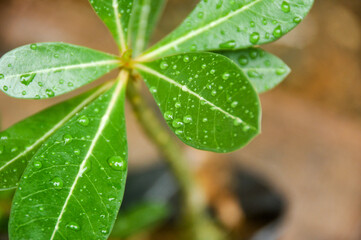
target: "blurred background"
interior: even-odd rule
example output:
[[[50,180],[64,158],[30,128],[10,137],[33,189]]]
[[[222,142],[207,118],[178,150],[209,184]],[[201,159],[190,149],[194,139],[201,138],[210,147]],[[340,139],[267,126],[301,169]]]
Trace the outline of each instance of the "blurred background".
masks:
[[[263,115],[262,134],[246,147],[231,154],[215,154],[194,150],[180,143],[186,152],[189,162],[206,194],[210,213],[228,234],[230,239],[268,240],[273,239],[298,240],[361,240],[361,0],[315,0],[315,4],[308,17],[288,35],[264,48],[283,59],[293,70],[286,80],[274,90],[262,95]],[[142,132],[128,106],[127,123],[128,127],[130,171],[124,203],[111,239],[176,239],[177,231],[176,220],[179,215],[178,189],[156,149]],[[110,34],[92,10],[87,0],[0,0],[0,56],[10,50],[22,45],[35,42],[60,41],[81,45],[113,53],[117,51]],[[55,103],[71,97],[74,93],[50,100],[34,101],[13,99],[0,92],[1,129],[5,129],[18,121]],[[194,0],[169,0],[162,19],[157,27],[153,42],[166,35],[184,19],[198,1]],[[0,193],[0,239],[7,239],[6,224],[10,208],[12,192]],[[114,76],[111,72],[103,81]],[[91,87],[86,85],[81,91]],[[155,104],[149,99],[157,112]]]

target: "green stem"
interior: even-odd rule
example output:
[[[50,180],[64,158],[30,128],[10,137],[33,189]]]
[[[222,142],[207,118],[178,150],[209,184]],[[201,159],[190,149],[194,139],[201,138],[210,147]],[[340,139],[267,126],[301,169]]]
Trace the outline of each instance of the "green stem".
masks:
[[[221,235],[217,227],[210,220],[206,212],[206,202],[201,189],[195,179],[179,146],[170,135],[168,130],[161,124],[151,107],[149,107],[146,101],[141,94],[139,81],[138,83],[136,79],[132,79],[128,82],[127,97],[131,105],[136,116],[145,132],[163,155],[170,169],[174,175],[180,187],[183,198],[185,218],[185,222],[191,231],[192,237],[191,239],[197,240],[204,239],[222,239]]]

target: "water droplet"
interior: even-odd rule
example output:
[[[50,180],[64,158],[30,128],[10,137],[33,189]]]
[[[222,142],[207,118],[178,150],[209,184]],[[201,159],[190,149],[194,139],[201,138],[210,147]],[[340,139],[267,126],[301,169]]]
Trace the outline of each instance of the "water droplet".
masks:
[[[245,56],[240,56],[238,60],[239,64],[243,66],[246,66],[247,65],[249,61],[247,57]]]
[[[0,155],[3,154],[4,150],[4,146],[2,145],[0,145]]]
[[[211,94],[212,96],[216,96],[217,95],[217,91],[216,90],[212,90]]]
[[[37,49],[37,45],[35,44],[31,44],[30,47],[30,49],[35,50]]]
[[[36,75],[36,73],[31,73],[33,74],[25,74],[20,76],[20,82],[25,85],[27,86],[32,82]]]
[[[192,122],[192,116],[191,115],[187,115],[183,117],[183,122],[187,124]]]
[[[219,0],[219,1],[216,6],[216,10],[217,9],[221,8],[223,4],[223,0]]]
[[[250,21],[250,27],[255,27],[255,22],[254,21]]]
[[[59,58],[59,54],[54,54],[54,58]]]
[[[203,12],[199,12],[197,15],[198,18],[201,19],[204,17],[204,13]]]
[[[67,224],[66,227],[74,231],[79,231],[80,230],[80,226],[76,223],[75,222],[71,222]]]
[[[290,12],[290,4],[288,2],[284,1],[283,1],[281,5],[281,7],[282,11],[286,13]]]
[[[46,89],[46,91],[45,91],[48,97],[54,97],[55,94],[54,91],[53,91],[50,89]]]
[[[303,20],[302,19],[301,17],[294,17],[293,22],[298,24],[299,23]]]
[[[247,73],[248,76],[252,78],[262,78],[262,75],[258,72],[255,70],[249,70]]]
[[[14,146],[16,147],[11,148],[10,152],[11,150],[12,154],[13,152],[17,152],[18,151],[18,147]]]
[[[160,68],[163,70],[167,69],[169,66],[167,62],[163,61],[160,63]]]
[[[150,92],[154,94],[155,93],[157,93],[157,88],[153,86],[153,87],[150,88]]]
[[[230,75],[227,71],[226,74],[225,72],[222,76],[222,78],[225,80],[229,79]]]
[[[22,91],[22,95],[24,96],[28,93],[26,91]]]
[[[180,108],[181,107],[181,103],[180,102],[176,102],[175,105],[176,108]]]
[[[207,118],[203,118],[202,121],[202,122],[206,123],[204,122],[208,122],[208,119]]]
[[[3,79],[4,79],[4,74],[0,74],[0,80]]]
[[[66,134],[63,136],[63,140],[65,144],[68,144],[72,142],[73,138],[70,134]]]
[[[75,149],[74,152],[75,155],[80,155],[80,150],[79,149]]]
[[[239,102],[235,101],[231,103],[231,107],[233,108],[237,107],[238,103]]]
[[[185,132],[183,130],[179,129],[178,128],[175,132],[176,135],[181,135]]]
[[[183,59],[184,62],[189,62],[189,60],[190,60],[188,56],[184,56]]]
[[[183,126],[184,124],[181,119],[176,118],[178,119],[173,120],[172,125],[174,128],[178,128]]]
[[[197,51],[197,46],[194,44],[192,44],[190,48],[190,50],[194,52],[195,51]]]
[[[253,44],[257,44],[260,39],[260,34],[258,32],[254,32],[250,34],[250,42]]]
[[[38,169],[42,168],[42,163],[38,161],[35,161],[33,164],[34,167]]]
[[[231,40],[220,44],[219,47],[223,49],[232,49],[236,47],[236,42],[233,40]]]
[[[173,112],[169,111],[166,111],[164,114],[164,118],[167,120],[172,120],[173,118]]]
[[[273,32],[273,36],[277,38],[281,37],[282,33],[282,29],[280,25],[276,27]]]
[[[235,119],[233,123],[234,125],[235,126],[239,126],[242,122],[242,120],[238,118],[236,119]]]
[[[83,115],[79,118],[77,119],[79,120],[77,120],[80,125],[84,126],[88,126],[90,121],[89,122],[89,118],[85,115]]]
[[[280,68],[276,69],[276,74],[278,75],[282,75],[286,73],[288,71],[284,68]]]
[[[62,189],[64,184],[62,179],[60,177],[56,177],[52,179],[51,182],[51,183],[55,189],[60,190]]]
[[[127,167],[127,165],[125,161],[122,157],[118,156],[113,156],[108,159],[108,163],[111,168],[117,171],[125,171]]]
[[[201,68],[204,69],[208,66],[206,64],[202,64]]]
[[[213,69],[209,72],[212,74],[213,74],[217,71],[214,69]]]

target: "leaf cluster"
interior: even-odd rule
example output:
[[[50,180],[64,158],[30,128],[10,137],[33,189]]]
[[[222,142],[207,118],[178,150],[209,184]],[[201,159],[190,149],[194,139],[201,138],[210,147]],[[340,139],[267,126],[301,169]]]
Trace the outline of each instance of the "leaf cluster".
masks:
[[[239,149],[260,133],[261,113],[259,94],[275,87],[289,74],[290,70],[280,59],[256,46],[277,40],[298,25],[311,8],[313,0],[202,0],[178,28],[152,47],[147,48],[152,33],[165,4],[165,0],[90,0],[90,4],[111,33],[119,49],[119,55],[114,55],[79,46],[58,42],[29,44],[12,50],[0,58],[0,89],[9,96],[26,99],[43,99],[55,97],[75,90],[116,69],[120,72],[118,77],[86,93],[30,117],[0,133],[0,190],[17,188],[13,203],[9,227],[10,239],[106,239],[111,231],[123,197],[127,170],[127,143],[125,126],[124,107],[127,83],[141,77],[148,87],[170,128],[184,143],[198,149],[216,152],[229,152]]]

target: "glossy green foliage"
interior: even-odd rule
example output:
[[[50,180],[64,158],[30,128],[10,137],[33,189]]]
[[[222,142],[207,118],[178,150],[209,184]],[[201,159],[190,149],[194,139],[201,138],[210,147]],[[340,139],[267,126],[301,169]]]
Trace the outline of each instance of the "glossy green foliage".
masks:
[[[8,129],[0,133],[0,190],[4,190],[16,187],[23,172],[30,160],[42,144],[64,124],[84,107],[92,101],[106,89],[104,86],[95,90],[93,90],[80,96],[49,108],[14,125]]]
[[[49,138],[32,159],[24,173],[14,198],[10,220],[9,229],[11,239],[107,239],[112,227],[122,200],[127,172],[127,146],[124,114],[125,88],[125,78],[114,87],[102,95],[81,111]]]
[[[140,232],[145,231],[155,226],[166,219],[170,215],[170,211],[169,206],[163,203],[149,202],[139,203],[129,209],[125,211],[120,211],[120,214],[114,225],[113,232],[112,230],[111,236],[116,237],[123,239],[132,236],[132,235]]]
[[[130,33],[131,39],[131,47],[133,51],[133,56],[137,56],[145,50],[148,45],[151,35],[154,30],[161,13],[165,5],[166,0],[135,0],[133,11],[131,19],[131,29],[130,27],[131,35]]]
[[[169,35],[149,50],[139,60],[147,60],[178,53],[234,49],[240,49],[252,46],[271,42],[281,37],[295,27],[306,15],[312,6],[313,0],[201,0],[195,9],[179,27]]]
[[[97,14],[102,20],[108,28],[113,36],[121,52],[123,52],[127,50],[128,43],[127,40],[129,24],[133,7],[134,0],[91,0],[89,1]]]
[[[259,48],[249,48],[249,49],[230,51],[219,52],[234,61],[242,70],[252,84],[256,89],[258,93],[264,92],[273,88],[277,85],[290,73],[290,69],[282,60],[275,56]]]
[[[120,61],[114,56],[87,48],[61,43],[41,43],[23,46],[13,50],[4,55],[0,60],[0,89],[10,96],[18,98],[37,99],[48,98],[60,95],[71,91],[95,80],[115,68],[120,66]]]
[[[261,114],[260,105],[257,93],[239,67],[230,60],[222,55],[211,53],[191,53],[171,56],[147,63],[139,64],[135,66],[143,77],[160,108],[168,124],[171,128],[183,142],[198,149],[219,152],[228,152],[238,149],[248,143],[260,130],[260,118]]]

